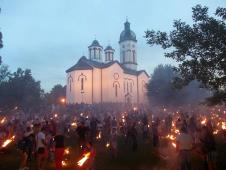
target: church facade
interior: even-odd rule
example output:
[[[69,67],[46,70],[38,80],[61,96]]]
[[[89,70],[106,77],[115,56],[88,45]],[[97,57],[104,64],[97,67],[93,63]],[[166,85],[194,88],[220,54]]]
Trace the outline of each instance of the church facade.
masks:
[[[136,105],[143,104],[147,103],[146,86],[149,80],[149,76],[145,70],[137,70],[137,42],[135,33],[130,29],[130,24],[127,20],[124,24],[124,30],[121,32],[119,41],[120,51],[120,62],[114,59],[114,54],[115,50],[111,46],[107,46],[104,50],[97,40],[94,40],[88,48],[89,53],[89,57],[82,56],[76,64],[67,70],[66,69],[67,77],[66,100],[67,104],[86,103],[86,104],[111,103],[128,103]]]

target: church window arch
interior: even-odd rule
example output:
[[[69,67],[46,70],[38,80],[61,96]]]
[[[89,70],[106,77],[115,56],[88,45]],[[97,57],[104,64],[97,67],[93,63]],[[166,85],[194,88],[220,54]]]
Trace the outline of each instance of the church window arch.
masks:
[[[118,81],[114,81],[113,86],[113,87],[115,91],[115,97],[118,97],[118,88],[120,88],[120,85]]]
[[[81,91],[85,90],[84,89],[84,78],[81,78]]]
[[[134,64],[136,61],[135,62],[136,59],[135,58],[136,54],[134,49],[132,52],[133,60]]]
[[[87,79],[87,77],[82,73],[81,73],[78,78],[78,81],[80,81],[80,89],[83,93],[84,89],[84,84]]]
[[[94,48],[94,59],[96,59],[96,52],[97,52],[96,48]]]
[[[132,94],[132,82],[130,82],[130,91]]]
[[[115,88],[115,97],[119,96],[118,95],[118,85],[116,83]]]
[[[71,75],[68,77],[68,79],[69,89],[71,93],[72,87],[73,79]]]
[[[125,62],[125,56],[126,58],[125,53],[126,55],[125,51],[122,52],[123,62]]]

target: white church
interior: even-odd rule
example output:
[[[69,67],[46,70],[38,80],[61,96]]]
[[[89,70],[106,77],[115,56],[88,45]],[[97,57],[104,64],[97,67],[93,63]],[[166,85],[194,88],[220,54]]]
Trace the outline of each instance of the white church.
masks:
[[[124,24],[124,30],[121,32],[119,41],[120,53],[120,62],[114,59],[114,54],[115,50],[111,46],[107,46],[104,50],[97,40],[94,40],[88,48],[89,53],[89,57],[82,56],[77,63],[66,71],[67,75],[67,79],[66,100],[67,104],[85,103],[87,104],[110,103],[122,103],[136,105],[145,104],[147,101],[147,94],[146,85],[149,80],[149,76],[145,70],[137,70],[137,41],[135,33],[130,29],[130,24],[127,20]]]

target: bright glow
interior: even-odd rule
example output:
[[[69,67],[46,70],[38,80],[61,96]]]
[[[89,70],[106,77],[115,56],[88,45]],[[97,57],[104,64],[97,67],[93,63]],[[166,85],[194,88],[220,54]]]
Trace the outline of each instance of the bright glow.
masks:
[[[6,141],[3,142],[2,147],[4,148],[12,142],[15,138],[15,136],[10,137],[12,138],[6,140]]]
[[[69,148],[65,148],[64,153],[66,155],[68,155],[70,153]]]
[[[70,124],[72,125],[70,126],[77,127],[77,123],[75,122],[74,122]]]
[[[137,107],[134,107],[133,110],[136,111],[138,110]]]
[[[207,119],[205,117],[201,122],[202,125],[205,125],[207,121]]]
[[[66,162],[64,161],[61,162],[62,166],[67,166]]]
[[[176,147],[176,143],[172,142],[172,145],[175,149]]]
[[[180,131],[177,129],[175,129],[175,133],[178,134],[180,134]]]
[[[85,154],[84,154],[83,158],[78,161],[77,164],[77,165],[81,167],[89,158],[91,153],[89,152]]]
[[[96,137],[96,139],[101,139],[101,133],[100,131]]]
[[[61,101],[61,103],[65,103],[66,99],[65,101],[65,98],[63,98],[59,101]]]
[[[222,122],[222,129],[225,130],[226,130],[226,123],[224,122]]]
[[[173,135],[168,135],[165,137],[173,141],[174,140],[177,138]]]
[[[110,145],[109,141],[106,145],[107,149]]]
[[[54,117],[57,118],[59,116],[56,114],[54,114]]]
[[[5,116],[1,121],[0,123],[2,124],[5,123],[6,119]]]
[[[217,133],[218,135],[218,130],[216,130],[212,133],[216,135]]]

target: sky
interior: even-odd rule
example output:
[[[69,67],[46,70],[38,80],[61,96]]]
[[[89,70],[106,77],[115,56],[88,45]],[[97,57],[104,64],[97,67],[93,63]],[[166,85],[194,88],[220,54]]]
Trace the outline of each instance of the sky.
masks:
[[[0,19],[0,30],[3,35],[3,43],[4,47],[0,50],[0,56],[2,56],[4,64],[8,65],[10,70],[13,72],[19,67],[25,69],[31,69],[32,73],[36,80],[41,81],[41,86],[45,91],[49,91],[54,85],[59,84],[66,85],[66,75],[65,71],[76,63],[81,56],[88,56],[88,47],[94,39],[97,39],[102,46],[105,47],[110,44],[115,50],[115,59],[119,60],[119,36],[124,27],[124,23],[127,17],[131,25],[131,29],[136,33],[137,41],[137,60],[139,69],[145,69],[150,75],[158,64],[177,64],[171,59],[164,57],[164,50],[157,46],[150,47],[146,42],[144,36],[147,29],[159,30],[168,32],[173,29],[172,25],[174,20],[179,19],[188,23],[192,23],[191,12],[191,8],[197,4],[205,5],[209,7],[209,12],[212,16],[217,6],[226,7],[226,0],[0,0],[0,6],[1,10]]]

